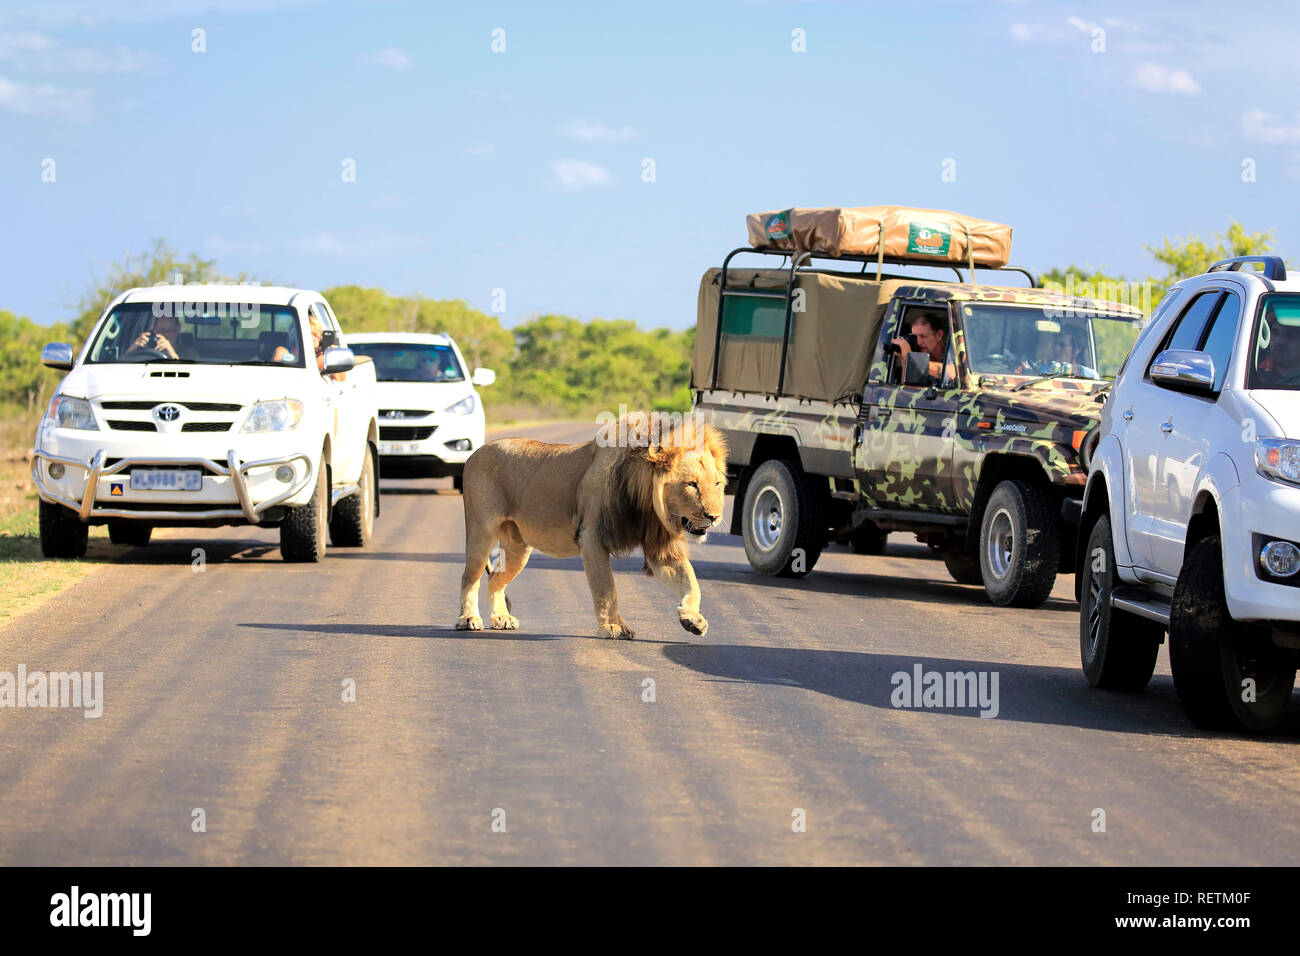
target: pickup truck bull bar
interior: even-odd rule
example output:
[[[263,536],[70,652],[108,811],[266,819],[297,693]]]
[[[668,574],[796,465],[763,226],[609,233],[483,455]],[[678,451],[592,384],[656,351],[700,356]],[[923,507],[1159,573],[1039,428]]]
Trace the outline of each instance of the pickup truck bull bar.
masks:
[[[104,449],[97,450],[90,462],[51,454],[38,448],[33,451],[33,477],[41,499],[63,505],[77,512],[83,522],[96,518],[126,518],[160,520],[242,518],[252,524],[258,524],[264,511],[292,498],[315,479],[310,456],[301,453],[290,456],[239,463],[235,450],[229,450],[224,465],[208,458],[138,457],[123,458],[106,467]],[[96,507],[95,498],[100,478],[117,474],[140,465],[201,467],[216,475],[230,477],[239,503],[239,509],[219,508],[204,511],[144,510]],[[253,505],[247,487],[247,472],[255,468],[287,465],[301,460],[307,464],[307,475],[287,490],[259,504]],[[45,485],[42,461],[82,469],[87,472],[85,490],[80,502],[50,491]]]

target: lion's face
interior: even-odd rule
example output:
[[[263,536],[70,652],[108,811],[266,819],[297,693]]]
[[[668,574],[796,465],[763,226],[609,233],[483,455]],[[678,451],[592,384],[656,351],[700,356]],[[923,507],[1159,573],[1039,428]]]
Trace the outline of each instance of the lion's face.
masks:
[[[719,461],[713,450],[706,449],[685,451],[676,457],[664,479],[662,497],[664,512],[661,517],[666,525],[675,530],[679,528],[693,535],[701,536],[722,518],[724,503],[724,492],[726,483],[725,460]]]

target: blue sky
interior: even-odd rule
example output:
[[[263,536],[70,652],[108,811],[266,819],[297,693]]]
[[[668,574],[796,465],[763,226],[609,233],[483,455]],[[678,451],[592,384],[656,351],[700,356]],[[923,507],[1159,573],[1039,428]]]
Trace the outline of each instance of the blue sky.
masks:
[[[162,238],[179,251],[216,259],[221,269],[314,288],[350,283],[467,302],[489,312],[501,288],[506,325],[543,311],[683,328],[693,323],[699,275],[745,239],[745,213],[794,206],[899,204],[957,210],[1014,226],[1013,262],[1038,270],[1075,263],[1139,276],[1158,269],[1142,247],[1163,237],[1220,232],[1236,217],[1250,230],[1273,229],[1282,254],[1300,256],[1300,70],[1294,5],[1262,3],[1228,17],[1218,4],[994,2],[457,3],[321,0],[3,0],[0,4],[0,280],[0,306],[45,323],[69,317],[78,294],[115,261]],[[55,182],[41,182],[46,159],[54,159]],[[343,182],[344,160],[355,160],[355,182]],[[942,180],[945,159],[955,161],[956,181]],[[206,52],[193,52],[195,29],[203,29]],[[1255,182],[1242,182],[1246,159],[1254,160]],[[496,29],[504,30],[505,52],[491,49]],[[654,162],[654,182],[642,181],[646,159]]]

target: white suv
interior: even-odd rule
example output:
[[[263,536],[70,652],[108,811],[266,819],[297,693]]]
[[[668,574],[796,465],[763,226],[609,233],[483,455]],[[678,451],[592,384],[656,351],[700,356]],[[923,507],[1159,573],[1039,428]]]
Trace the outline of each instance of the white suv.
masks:
[[[1217,262],[1208,273],[1178,282],[1160,301],[1117,376],[1104,409],[1083,503],[1077,585],[1081,603],[1080,636],[1083,671],[1092,686],[1139,690],[1149,682],[1166,629],[1169,634],[1170,663],[1178,695],[1190,719],[1200,727],[1270,730],[1281,722],[1292,695],[1300,643],[1300,279],[1287,277],[1284,263],[1277,257],[1247,256]],[[1241,270],[1247,262],[1261,265],[1261,271]]]
[[[447,334],[393,333],[350,334],[347,342],[356,354],[373,358],[378,377],[379,447],[382,477],[452,477],[455,489],[461,490],[464,461],[485,442],[485,417],[482,402],[475,389],[495,383],[494,371],[478,367],[468,376],[464,359],[456,343]]]

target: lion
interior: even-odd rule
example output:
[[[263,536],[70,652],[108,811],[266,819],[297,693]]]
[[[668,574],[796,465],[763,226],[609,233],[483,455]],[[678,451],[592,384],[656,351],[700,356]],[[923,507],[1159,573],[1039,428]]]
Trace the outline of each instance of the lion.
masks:
[[[461,608],[456,629],[482,630],[477,588],[487,567],[491,629],[513,630],[520,626],[505,595],[506,586],[522,571],[534,549],[554,557],[581,556],[593,600],[599,638],[634,639],[634,633],[620,615],[610,559],[640,549],[644,555],[643,573],[660,578],[678,597],[677,613],[683,629],[704,636],[709,623],[700,613],[700,589],[687,555],[687,536],[701,537],[722,518],[726,480],[726,441],[714,427],[690,419],[658,428],[668,417],[633,413],[603,428],[591,441],[575,444],[550,444],[522,438],[499,439],[482,446],[465,462],[463,480],[467,561],[461,581]],[[488,564],[498,540],[504,553]]]

